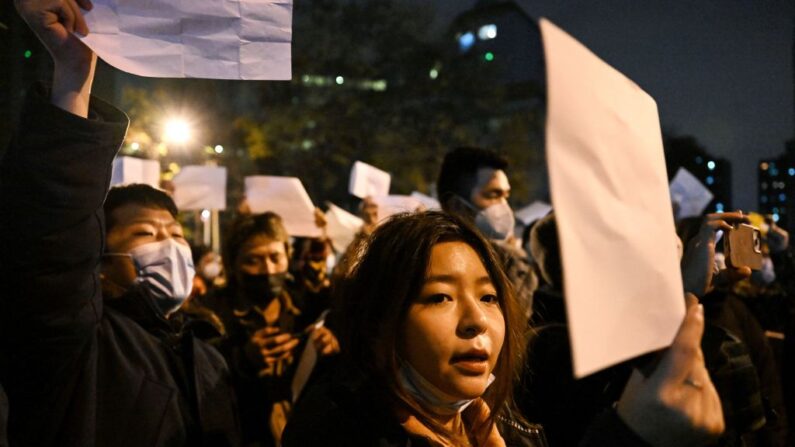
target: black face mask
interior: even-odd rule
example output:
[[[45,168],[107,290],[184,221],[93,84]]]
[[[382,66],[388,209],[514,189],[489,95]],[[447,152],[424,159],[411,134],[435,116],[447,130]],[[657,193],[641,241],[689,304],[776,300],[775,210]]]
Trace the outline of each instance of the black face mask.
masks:
[[[288,277],[288,272],[273,274],[257,274],[255,275],[243,273],[241,279],[241,288],[245,295],[250,301],[255,303],[260,302],[268,302],[277,297],[284,291],[284,287]]]

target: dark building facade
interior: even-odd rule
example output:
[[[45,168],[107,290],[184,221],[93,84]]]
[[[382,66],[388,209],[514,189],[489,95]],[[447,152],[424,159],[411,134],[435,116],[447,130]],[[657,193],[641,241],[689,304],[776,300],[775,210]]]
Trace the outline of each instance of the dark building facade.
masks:
[[[795,213],[795,188],[795,139],[787,143],[785,153],[777,158],[761,160],[758,167],[758,208],[760,213],[772,215],[773,219],[781,226],[791,232],[795,229],[795,217],[791,214]]]

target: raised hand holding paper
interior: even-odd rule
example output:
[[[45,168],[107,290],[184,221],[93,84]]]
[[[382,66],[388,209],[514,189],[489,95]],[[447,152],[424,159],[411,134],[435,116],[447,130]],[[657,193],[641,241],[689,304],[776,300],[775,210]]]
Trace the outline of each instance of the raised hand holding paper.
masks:
[[[548,105],[546,140],[553,204],[556,210],[564,271],[565,295],[575,374],[580,377],[619,362],[669,345],[677,332],[685,311],[674,224],[668,188],[656,102],[630,80],[598,58],[581,44],[546,19],[540,21],[547,67]]]
[[[172,78],[202,78],[256,80],[290,80],[291,70],[292,0],[93,0],[93,10],[84,14],[90,33],[82,40],[104,60],[118,69],[141,76]]]

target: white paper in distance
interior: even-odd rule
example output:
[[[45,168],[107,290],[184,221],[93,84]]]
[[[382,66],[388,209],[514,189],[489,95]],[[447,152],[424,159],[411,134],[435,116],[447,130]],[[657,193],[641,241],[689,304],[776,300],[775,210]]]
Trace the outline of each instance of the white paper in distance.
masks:
[[[226,188],[227,172],[225,167],[197,165],[190,166],[183,166],[179,173],[175,177],[173,181],[175,189],[174,196],[175,202],[179,210],[226,210]]]
[[[349,184],[349,192],[353,195],[360,198],[384,196],[388,195],[392,176],[388,173],[375,167],[360,161],[356,161],[352,167]]]
[[[357,232],[361,229],[363,222],[361,218],[329,202],[329,208],[325,215],[327,223],[326,233],[331,240],[334,248],[337,253],[344,253],[346,249],[354,239]]]
[[[410,196],[420,201],[424,206],[426,210],[440,210],[441,206],[438,200],[430,196],[417,191],[413,191]]]
[[[316,226],[314,212],[315,208],[308,194],[299,179],[294,177],[270,176],[250,176],[245,178],[245,191],[246,199],[253,213],[262,213],[268,211],[274,212],[280,216],[290,236],[309,237],[321,237],[322,231]]]
[[[684,218],[700,216],[704,210],[714,197],[710,190],[705,187],[693,174],[681,166],[670,183],[670,196],[672,201],[677,204],[676,220]]]
[[[580,43],[547,20],[540,21],[547,67],[548,105],[546,144],[553,202],[556,212],[563,261],[567,311],[575,375],[581,377],[630,358],[670,345],[685,314],[683,291],[656,102],[633,82],[598,58]]]
[[[526,226],[547,215],[552,210],[552,206],[542,201],[536,201],[531,204],[518,210],[515,214],[518,219]]]
[[[193,78],[271,80],[290,80],[291,70],[292,0],[200,0],[180,1],[158,0],[93,0],[93,9],[84,14],[90,32],[83,41],[104,60],[118,69],[140,76],[168,78]]]
[[[378,220],[382,221],[398,213],[409,212],[423,211],[426,209],[424,205],[421,201],[414,197],[406,195],[391,195],[387,196],[373,197],[374,202],[378,205]]]
[[[156,160],[151,160],[125,156],[117,156],[114,160],[112,170],[111,186],[135,184],[140,183],[149,185],[155,188],[160,188],[160,163]]]

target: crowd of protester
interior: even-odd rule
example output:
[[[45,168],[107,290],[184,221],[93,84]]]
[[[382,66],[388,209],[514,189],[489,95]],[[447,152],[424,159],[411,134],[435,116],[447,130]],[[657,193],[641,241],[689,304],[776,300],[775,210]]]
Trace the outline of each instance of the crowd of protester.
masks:
[[[656,356],[630,360],[575,381],[566,318],[563,265],[554,211],[524,228],[509,206],[508,161],[486,148],[456,148],[444,156],[437,182],[442,211],[414,211],[379,220],[377,202],[367,197],[358,208],[365,224],[344,253],[335,253],[329,238],[292,238],[277,213],[252,213],[242,205],[224,234],[221,254],[187,244],[173,199],[167,192],[142,184],[108,188],[112,163],[129,123],[124,113],[90,95],[96,56],[71,33],[87,31],[78,7],[90,8],[87,0],[16,1],[17,9],[53,56],[55,69],[52,86],[36,85],[29,91],[16,134],[0,165],[0,446],[56,445],[61,446],[496,446],[790,446],[788,415],[795,414],[793,373],[795,310],[795,266],[787,232],[768,220],[765,269],[727,265],[716,236],[749,219],[743,212],[718,213],[677,222],[687,313],[671,346]]]

